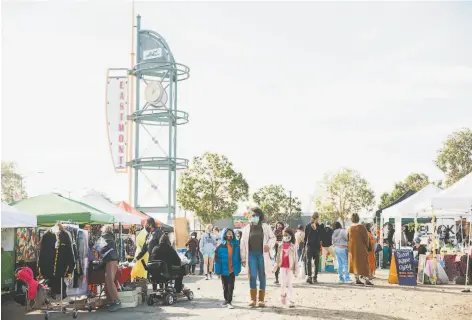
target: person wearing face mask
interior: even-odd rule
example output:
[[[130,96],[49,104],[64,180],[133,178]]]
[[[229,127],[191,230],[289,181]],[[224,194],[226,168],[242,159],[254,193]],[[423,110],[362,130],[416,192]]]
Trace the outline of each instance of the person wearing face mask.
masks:
[[[190,273],[191,275],[195,275],[195,271],[196,265],[198,262],[199,242],[197,239],[197,234],[196,232],[192,232],[190,238],[185,245],[188,249],[186,253],[187,258],[190,260],[190,264],[191,268]]]
[[[233,230],[229,228],[223,230],[221,237],[221,243],[217,248],[215,254],[215,274],[221,277],[223,288],[223,293],[225,301],[222,306],[227,306],[228,309],[233,309],[232,302],[235,281],[235,277],[238,276],[241,271],[241,259],[239,245],[239,241],[235,239]]]
[[[278,252],[276,258],[276,263],[273,270],[281,270],[282,286],[282,291],[281,300],[283,307],[288,303],[289,307],[294,307],[294,303],[292,299],[292,286],[293,278],[297,276],[299,272],[298,257],[295,235],[291,229],[285,229],[283,233],[283,242],[279,247]]]
[[[316,211],[312,216],[311,223],[308,224],[305,229],[305,237],[304,242],[305,246],[304,250],[304,254],[306,258],[306,268],[307,278],[306,282],[311,284],[318,283],[317,279],[318,273],[318,269],[320,258],[320,253],[321,245],[324,229],[324,225],[319,223],[319,215]],[[313,259],[315,261],[314,270],[314,277],[312,277],[313,268],[312,267],[312,263]]]
[[[259,207],[250,208],[248,214],[250,218],[250,224],[243,228],[240,246],[242,266],[248,268],[248,273],[250,280],[250,302],[249,306],[255,307],[257,303],[259,307],[265,307],[265,300],[266,278],[271,272],[271,261],[269,253],[275,244],[276,240],[275,236],[270,226],[264,222],[264,213]],[[259,298],[257,302],[257,280],[259,277]]]
[[[236,239],[239,240],[241,239],[242,233],[240,230],[238,230],[234,233],[236,234]]]
[[[146,237],[145,242],[140,252],[132,262],[135,263],[143,258],[147,251],[150,255],[152,252],[154,247],[158,245],[161,237],[163,234],[161,230],[157,225],[154,219],[151,217],[147,219],[145,225],[145,229],[147,233]],[[156,291],[157,289],[157,284],[153,284],[153,290]]]
[[[284,224],[281,222],[276,222],[274,233],[277,242],[276,243],[274,247],[275,249],[275,256],[277,256],[279,246],[282,245],[283,239],[283,234]],[[280,268],[279,268],[275,271],[275,275],[276,281],[275,279],[275,284],[279,284],[279,276]]]
[[[210,223],[206,228],[206,232],[201,236],[199,247],[201,252],[203,256],[204,263],[203,268],[206,278],[205,280],[208,280],[212,278],[215,250],[217,246],[216,238],[213,233],[213,227]]]

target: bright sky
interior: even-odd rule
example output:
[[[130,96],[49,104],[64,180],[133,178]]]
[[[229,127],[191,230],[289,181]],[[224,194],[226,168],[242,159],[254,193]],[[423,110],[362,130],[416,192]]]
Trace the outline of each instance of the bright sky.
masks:
[[[472,123],[472,3],[167,3],[136,3],[136,12],[142,15],[143,28],[155,30],[165,37],[178,61],[191,67],[191,78],[179,86],[179,108],[190,112],[190,123],[179,128],[178,156],[189,158],[210,151],[225,154],[244,175],[253,191],[266,184],[282,184],[303,200],[305,209],[324,173],[345,166],[358,170],[370,183],[378,196],[412,172],[424,172],[435,180],[443,177],[433,163],[437,150],[448,134]],[[25,177],[29,194],[34,195],[57,189],[72,191],[87,187],[102,191],[115,200],[127,199],[128,190],[127,177],[115,174],[112,168],[105,123],[105,75],[108,67],[129,67],[131,4],[123,1],[60,2],[33,2],[5,1],[3,5],[2,28],[3,43],[2,159],[16,161]],[[140,191],[155,200],[153,191]],[[38,170],[46,173],[34,175]]]

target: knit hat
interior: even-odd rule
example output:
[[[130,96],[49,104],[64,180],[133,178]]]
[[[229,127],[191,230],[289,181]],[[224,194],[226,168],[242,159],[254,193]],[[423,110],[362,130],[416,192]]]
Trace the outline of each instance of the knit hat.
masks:
[[[418,238],[414,238],[416,239],[414,240],[415,244],[420,244],[421,242],[421,241],[420,237],[416,237]]]

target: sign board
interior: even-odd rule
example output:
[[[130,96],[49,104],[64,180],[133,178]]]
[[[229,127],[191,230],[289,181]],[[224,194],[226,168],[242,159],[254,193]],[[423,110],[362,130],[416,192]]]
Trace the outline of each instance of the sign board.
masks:
[[[162,48],[155,48],[157,49],[145,50],[143,52],[143,60],[159,59],[163,57],[163,52]]]
[[[127,148],[127,126],[128,104],[128,82],[127,77],[113,77],[107,76],[107,95],[106,108],[107,124],[109,143],[113,164],[116,172],[126,172]]]
[[[415,286],[417,284],[416,280],[414,259],[412,250],[407,250],[401,249],[394,251],[395,259],[395,263],[397,272],[398,282],[399,285],[411,286]]]

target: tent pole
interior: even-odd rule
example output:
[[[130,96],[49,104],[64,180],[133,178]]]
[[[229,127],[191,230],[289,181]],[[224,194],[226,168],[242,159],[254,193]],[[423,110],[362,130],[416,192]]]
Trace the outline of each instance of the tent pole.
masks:
[[[466,262],[467,264],[466,269],[465,286],[464,290],[461,292],[467,293],[465,292],[470,292],[470,289],[468,289],[468,284],[469,278],[468,280],[469,271],[469,267],[470,257],[472,242],[471,236],[472,220],[472,208],[471,206],[470,212],[470,216],[471,220],[469,223],[468,247],[467,252],[466,250],[467,258]]]

